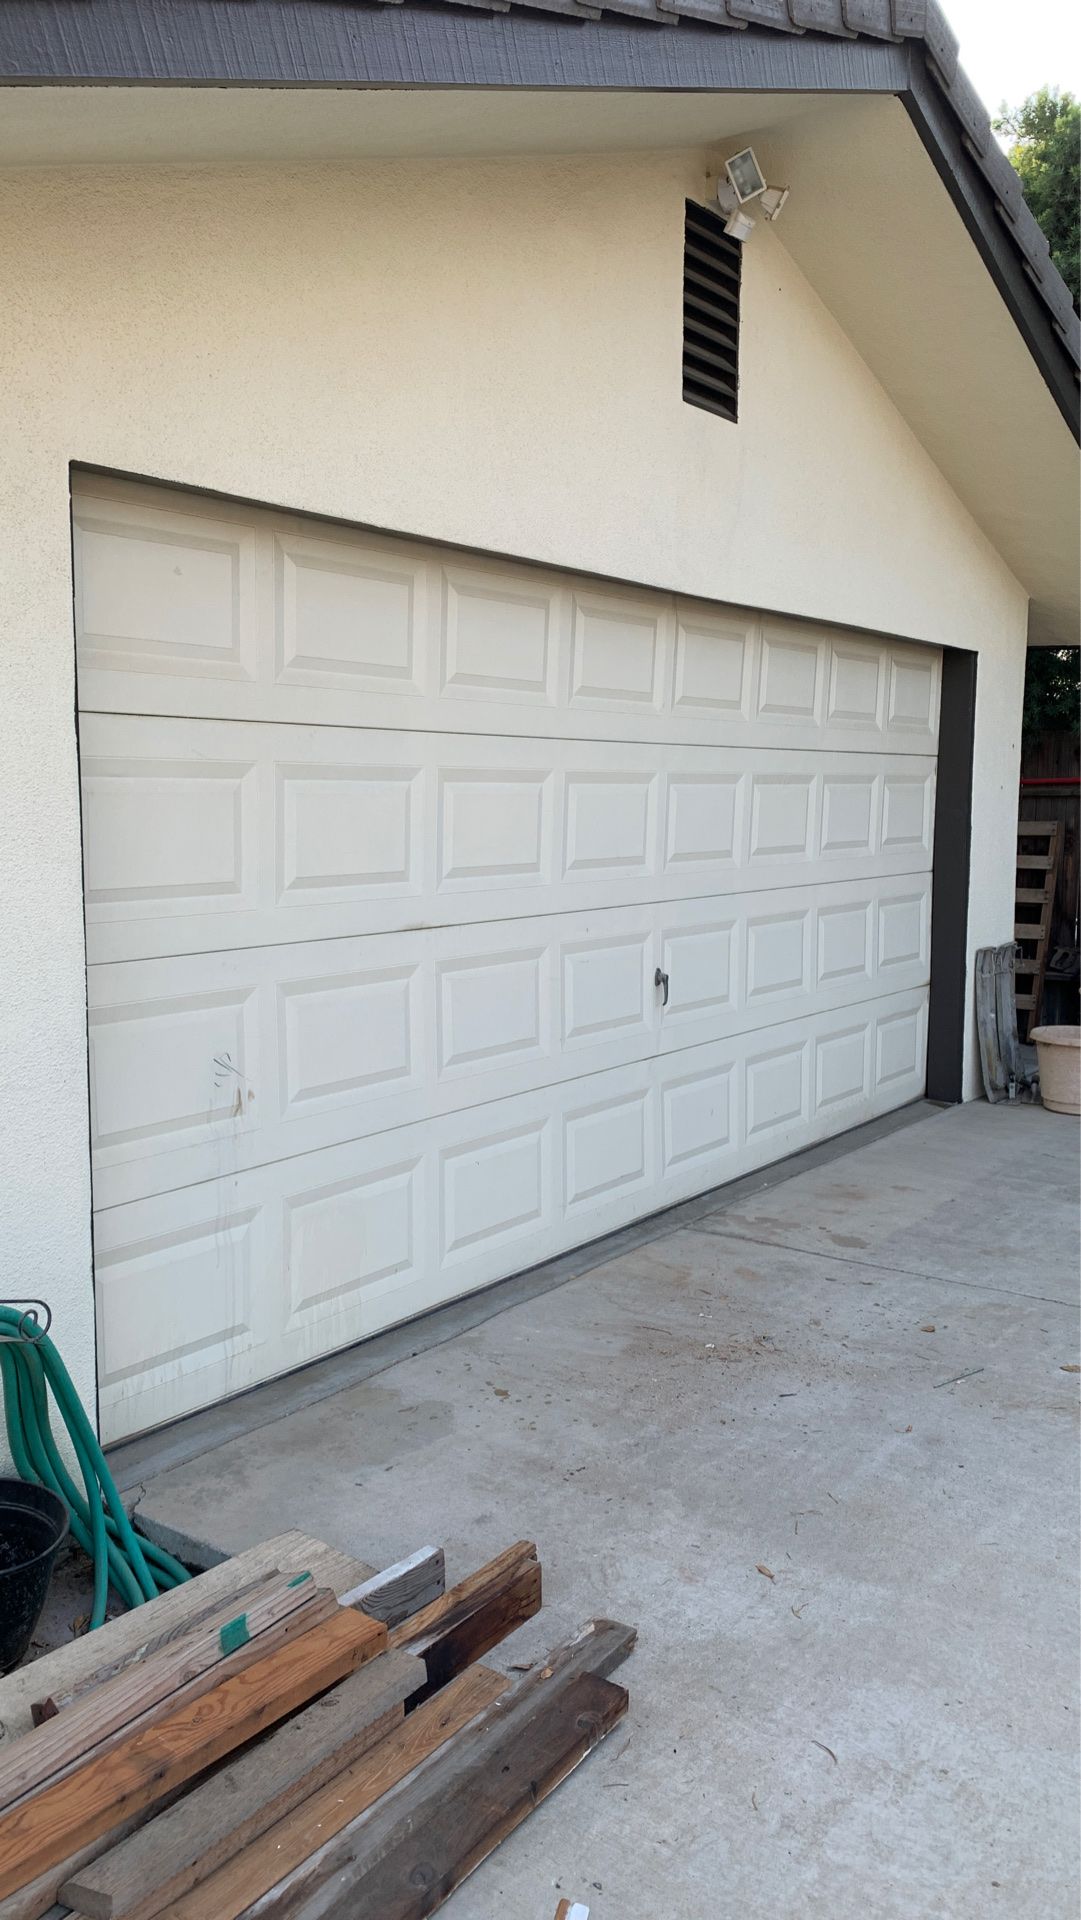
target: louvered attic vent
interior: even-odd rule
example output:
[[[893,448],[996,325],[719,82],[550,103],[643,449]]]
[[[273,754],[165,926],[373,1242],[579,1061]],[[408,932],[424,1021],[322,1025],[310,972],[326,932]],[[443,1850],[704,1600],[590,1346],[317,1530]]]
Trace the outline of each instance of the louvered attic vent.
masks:
[[[739,309],[742,245],[725,234],[723,219],[690,200],[686,205],[683,299],[683,400],[734,422],[737,418]]]

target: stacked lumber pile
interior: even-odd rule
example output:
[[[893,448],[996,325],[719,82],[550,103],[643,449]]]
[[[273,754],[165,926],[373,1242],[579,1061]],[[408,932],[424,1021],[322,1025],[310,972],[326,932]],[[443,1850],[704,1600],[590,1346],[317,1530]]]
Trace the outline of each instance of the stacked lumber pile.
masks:
[[[56,1920],[68,1912],[100,1920],[257,1920],[419,1920],[434,1910],[619,1721],[628,1696],[607,1677],[634,1645],[634,1629],[598,1619],[514,1684],[481,1658],[541,1608],[541,1572],[534,1545],[519,1542],[448,1592],[442,1552],[430,1549],[340,1592],[294,1559],[300,1536],[284,1536],[274,1566],[269,1542],[83,1641],[0,1684],[0,1710],[8,1740],[0,1748],[0,1920]],[[19,1722],[29,1700],[32,1728]]]

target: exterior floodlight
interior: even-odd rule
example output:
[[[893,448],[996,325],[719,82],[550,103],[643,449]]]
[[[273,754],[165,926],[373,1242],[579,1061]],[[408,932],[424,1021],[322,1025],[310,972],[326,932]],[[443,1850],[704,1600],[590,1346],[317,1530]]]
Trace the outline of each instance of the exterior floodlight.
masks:
[[[760,169],[752,149],[749,147],[726,159],[725,170],[738,201],[741,205],[758,197],[766,190],[766,180]]]
[[[747,148],[726,159],[724,170],[716,180],[716,201],[721,214],[725,217],[724,230],[728,236],[741,243],[747,240],[757,223],[748,210],[748,203],[756,203],[766,221],[773,221],[779,216],[789,197],[789,188],[768,186],[752,149]]]

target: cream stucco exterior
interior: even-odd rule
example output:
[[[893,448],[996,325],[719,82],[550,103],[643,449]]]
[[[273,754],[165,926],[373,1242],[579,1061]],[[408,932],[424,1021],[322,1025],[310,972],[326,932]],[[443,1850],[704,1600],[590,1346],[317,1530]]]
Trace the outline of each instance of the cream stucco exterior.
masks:
[[[0,175],[0,807],[5,841],[0,970],[4,1007],[0,1227],[8,1284],[51,1299],[61,1348],[88,1400],[94,1383],[83,949],[68,492],[70,464],[88,464],[595,573],[979,652],[969,948],[1009,938],[1013,915],[1011,862],[1027,605],[1022,591],[784,247],[783,230],[758,232],[744,262],[741,423],[735,428],[680,401],[682,202],[703,193],[708,155],[695,151],[613,156],[378,162],[359,167],[25,170]]]

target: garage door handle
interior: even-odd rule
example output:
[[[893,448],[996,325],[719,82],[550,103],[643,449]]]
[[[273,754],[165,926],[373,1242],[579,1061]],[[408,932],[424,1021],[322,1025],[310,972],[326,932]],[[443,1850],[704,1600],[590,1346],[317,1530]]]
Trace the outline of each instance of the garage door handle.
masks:
[[[663,988],[662,1008],[667,1006],[669,998],[669,975],[658,966],[655,971],[654,981],[655,987]]]

